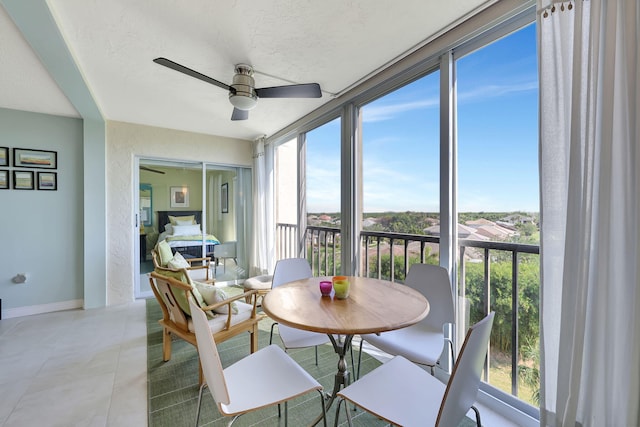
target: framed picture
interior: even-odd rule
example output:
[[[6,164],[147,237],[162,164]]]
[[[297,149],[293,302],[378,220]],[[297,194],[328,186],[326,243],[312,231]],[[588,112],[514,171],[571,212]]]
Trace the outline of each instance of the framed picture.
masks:
[[[6,147],[0,147],[0,166],[9,166],[9,149]]]
[[[170,187],[170,204],[171,208],[185,207],[189,207],[189,194],[188,187]]]
[[[228,213],[228,183],[225,183],[221,185],[221,191],[220,195],[221,199],[220,206],[221,204],[221,212],[224,213]]]
[[[9,171],[7,170],[0,170],[0,189],[9,189],[9,183],[10,185],[9,178]]]
[[[35,168],[46,169],[57,169],[57,152],[52,151],[36,150],[13,148],[13,167],[20,167]]]
[[[40,190],[53,190],[53,191],[57,190],[57,173],[53,172],[37,172],[37,189]]]
[[[30,190],[34,189],[34,171],[19,171],[13,170],[13,189]]]

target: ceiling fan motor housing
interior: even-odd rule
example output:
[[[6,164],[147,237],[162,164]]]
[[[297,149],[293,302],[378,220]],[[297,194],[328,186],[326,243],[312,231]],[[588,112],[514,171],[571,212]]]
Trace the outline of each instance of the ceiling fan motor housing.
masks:
[[[233,78],[233,82],[230,86],[234,90],[229,92],[229,100],[235,108],[242,110],[251,110],[257,105],[257,96],[254,89],[255,85],[253,74],[253,70],[251,66],[244,64],[238,64],[235,68],[236,73]]]

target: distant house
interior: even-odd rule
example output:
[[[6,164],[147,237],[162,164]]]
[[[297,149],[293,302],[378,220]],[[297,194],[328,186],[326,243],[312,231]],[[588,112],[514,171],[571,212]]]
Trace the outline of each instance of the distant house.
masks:
[[[331,222],[332,220],[332,218],[328,215],[324,214],[326,215],[320,215],[317,219],[323,222]]]
[[[487,237],[477,233],[475,228],[467,226],[462,224],[458,224],[457,227],[458,238],[464,239],[483,240],[488,240]],[[440,236],[440,229],[438,224],[426,228],[422,231],[427,235],[436,236]]]
[[[501,219],[501,221],[512,224],[525,224],[529,223],[531,224],[535,224],[535,218],[531,216],[528,216],[520,214],[513,214],[508,216]]]
[[[467,221],[466,225],[474,229],[474,233],[492,240],[504,240],[518,233],[513,229],[504,227],[492,221],[482,218],[475,220]]]
[[[496,224],[501,227],[514,231],[517,231],[516,225],[512,223],[503,221],[496,221]]]
[[[365,228],[373,226],[377,224],[377,220],[374,218],[365,218],[362,223],[362,227]]]

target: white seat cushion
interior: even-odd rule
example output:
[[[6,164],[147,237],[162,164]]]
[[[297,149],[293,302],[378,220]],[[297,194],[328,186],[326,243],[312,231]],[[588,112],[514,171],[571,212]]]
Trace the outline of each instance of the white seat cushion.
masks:
[[[253,305],[238,301],[234,301],[238,309],[238,313],[231,316],[231,326],[250,318],[253,310]],[[207,320],[212,333],[218,332],[224,329],[226,325],[227,314],[217,314],[214,318]],[[190,332],[195,332],[195,331],[191,317],[188,320],[188,327]]]
[[[356,403],[368,411],[386,420],[392,420],[395,424],[410,427],[434,426],[438,415],[438,411],[443,398],[446,386],[441,382],[421,368],[400,356],[397,356],[364,376],[337,394],[349,400]]]
[[[372,334],[361,335],[362,339],[381,350],[392,355],[401,355],[413,362],[429,366],[435,366],[441,355],[444,344],[444,335],[442,331],[432,329],[423,323],[419,323],[408,327],[392,331],[381,333],[380,335]]]
[[[243,285],[245,290],[264,290],[271,289],[272,285],[272,280],[273,276],[269,275],[262,275],[246,279]]]

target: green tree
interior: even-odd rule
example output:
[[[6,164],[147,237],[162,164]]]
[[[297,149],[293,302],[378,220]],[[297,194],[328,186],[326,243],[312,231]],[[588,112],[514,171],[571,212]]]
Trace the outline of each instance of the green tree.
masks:
[[[492,331],[491,344],[501,351],[507,352],[511,351],[512,311],[512,265],[510,261],[491,262],[490,287],[490,309],[496,312]],[[539,262],[535,259],[523,257],[519,262],[518,291],[519,341],[524,342],[536,339],[539,335]],[[470,302],[470,318],[472,324],[482,319],[485,299],[484,292],[484,263],[466,263],[466,296]]]

